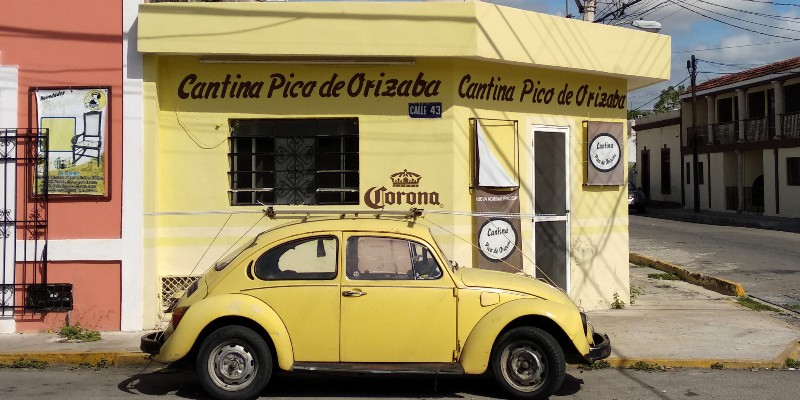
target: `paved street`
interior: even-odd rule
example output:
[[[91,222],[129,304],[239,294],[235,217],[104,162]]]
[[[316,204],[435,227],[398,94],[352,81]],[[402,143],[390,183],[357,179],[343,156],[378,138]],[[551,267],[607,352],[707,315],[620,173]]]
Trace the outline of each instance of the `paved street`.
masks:
[[[800,371],[699,370],[679,369],[656,372],[611,369],[582,372],[576,369],[569,369],[563,387],[552,399],[611,399],[626,400],[699,398],[704,399],[782,399],[795,398],[800,389]],[[193,374],[187,371],[167,371],[115,368],[100,370],[51,368],[46,370],[3,370],[0,374],[0,399],[139,399],[156,397],[167,399],[195,399],[206,398],[199,392]],[[316,398],[323,399],[492,399],[503,398],[490,379],[470,377],[442,377],[436,383],[433,376],[409,377],[318,375],[288,376],[284,375],[274,379],[261,397],[276,399]]]
[[[630,219],[630,251],[677,264],[694,271],[742,283],[749,295],[780,305],[800,305],[800,234],[759,229],[689,223],[632,215]]]

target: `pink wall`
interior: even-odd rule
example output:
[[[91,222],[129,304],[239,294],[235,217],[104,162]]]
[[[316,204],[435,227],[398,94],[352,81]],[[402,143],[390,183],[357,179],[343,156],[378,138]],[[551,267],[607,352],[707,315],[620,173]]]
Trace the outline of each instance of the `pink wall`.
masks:
[[[0,0],[0,65],[19,66],[18,120],[16,126],[4,126],[0,128],[36,128],[36,121],[29,122],[30,107],[35,114],[36,102],[29,99],[29,89],[33,87],[101,86],[110,88],[108,137],[106,141],[108,198],[80,198],[50,197],[48,219],[48,239],[117,239],[121,237],[122,161],[122,39],[122,0]],[[72,323],[100,330],[119,330],[121,301],[121,261],[51,261],[48,265],[48,283],[69,283],[73,285],[74,307],[70,315]],[[29,313],[15,312],[17,331],[57,330],[64,325],[67,312]],[[41,271],[23,271],[17,268],[17,283],[41,282]],[[17,199],[24,200],[24,190],[18,190]],[[22,207],[18,207],[18,218],[24,217]],[[19,290],[16,304],[22,303]]]
[[[109,183],[109,197],[105,199],[70,199],[51,197],[49,209],[49,239],[82,238],[119,238],[121,234],[122,136],[122,0],[36,0],[2,0],[0,7],[0,64],[19,66],[19,107],[18,126],[1,128],[33,127],[28,122],[29,109],[28,88],[40,86],[111,86],[109,137],[107,179]]]
[[[71,324],[102,331],[120,331],[121,277],[121,266],[119,262],[49,262],[48,267],[48,282],[67,282],[73,284],[73,310],[70,314]],[[16,312],[15,316],[17,332],[46,331],[57,331],[64,325],[67,314],[63,312],[37,313]],[[17,298],[17,304],[22,304],[22,293],[18,291]],[[21,269],[18,269],[17,280],[21,279]]]

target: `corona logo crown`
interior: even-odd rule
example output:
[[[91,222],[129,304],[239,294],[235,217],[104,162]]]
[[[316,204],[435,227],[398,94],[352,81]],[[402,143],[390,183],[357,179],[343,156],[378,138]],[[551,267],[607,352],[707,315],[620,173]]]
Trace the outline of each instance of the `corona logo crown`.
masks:
[[[418,187],[422,176],[416,173],[410,172],[404,169],[402,172],[398,172],[390,175],[390,179],[391,179],[394,187]]]

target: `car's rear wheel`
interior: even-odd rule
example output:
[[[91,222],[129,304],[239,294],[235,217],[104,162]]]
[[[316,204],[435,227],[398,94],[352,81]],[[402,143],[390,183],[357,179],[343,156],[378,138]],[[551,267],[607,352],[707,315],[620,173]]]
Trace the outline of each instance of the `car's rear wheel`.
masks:
[[[491,361],[493,374],[502,388],[513,397],[525,399],[538,399],[548,397],[560,388],[564,378],[566,365],[563,352],[557,341],[546,331],[533,327],[517,327],[506,332],[500,336],[494,347]]]
[[[264,339],[252,330],[241,326],[230,326],[218,329],[210,334],[203,342],[199,350],[196,365],[197,372],[201,387],[210,395],[221,400],[242,400],[257,397],[266,386],[271,376],[272,370],[272,358],[270,350]]]

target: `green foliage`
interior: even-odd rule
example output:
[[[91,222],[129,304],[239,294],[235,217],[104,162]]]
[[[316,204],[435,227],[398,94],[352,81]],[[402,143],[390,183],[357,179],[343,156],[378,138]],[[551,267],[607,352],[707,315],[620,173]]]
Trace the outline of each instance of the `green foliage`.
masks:
[[[95,364],[88,362],[82,362],[78,364],[78,368],[84,368],[98,370],[104,369],[109,367],[113,364],[109,360],[105,358],[102,358]]]
[[[792,368],[796,369],[800,368],[800,360],[796,360],[791,358],[787,358],[785,361],[785,367],[788,368]]]
[[[739,304],[745,307],[755,311],[780,311],[773,307],[763,304],[752,299],[746,296],[744,297],[737,297],[736,299]]]
[[[580,365],[579,368],[582,371],[591,371],[598,370],[607,369],[611,367],[609,363],[607,361],[603,360],[599,360],[587,365]]]
[[[49,363],[45,361],[29,359],[20,358],[20,359],[13,361],[9,363],[0,363],[0,368],[21,369],[44,369],[49,367]]]
[[[620,300],[619,295],[619,294],[615,292],[613,296],[613,301],[611,304],[611,308],[614,309],[624,309],[625,305],[624,301]]]
[[[628,110],[627,113],[627,119],[629,120],[636,119],[648,116],[652,114],[652,112],[650,111],[638,110]]]
[[[100,340],[101,338],[100,332],[93,330],[87,329],[78,325],[72,326],[63,326],[58,334],[66,341],[71,342],[91,342]]]
[[[640,287],[633,285],[631,285],[630,290],[630,303],[632,306],[635,302],[635,300],[639,295],[644,293],[644,290]]]
[[[656,114],[668,112],[680,108],[680,95],[686,91],[685,86],[681,85],[676,88],[671,86],[661,91],[659,99],[655,104],[652,111]]]
[[[648,278],[662,280],[681,280],[681,279],[676,273],[672,272],[668,272],[666,273],[658,273],[648,274]]]
[[[631,366],[631,370],[632,369],[639,371],[653,372],[656,371],[664,371],[665,369],[664,367],[657,365],[659,364],[650,363],[643,361],[639,361]]]

